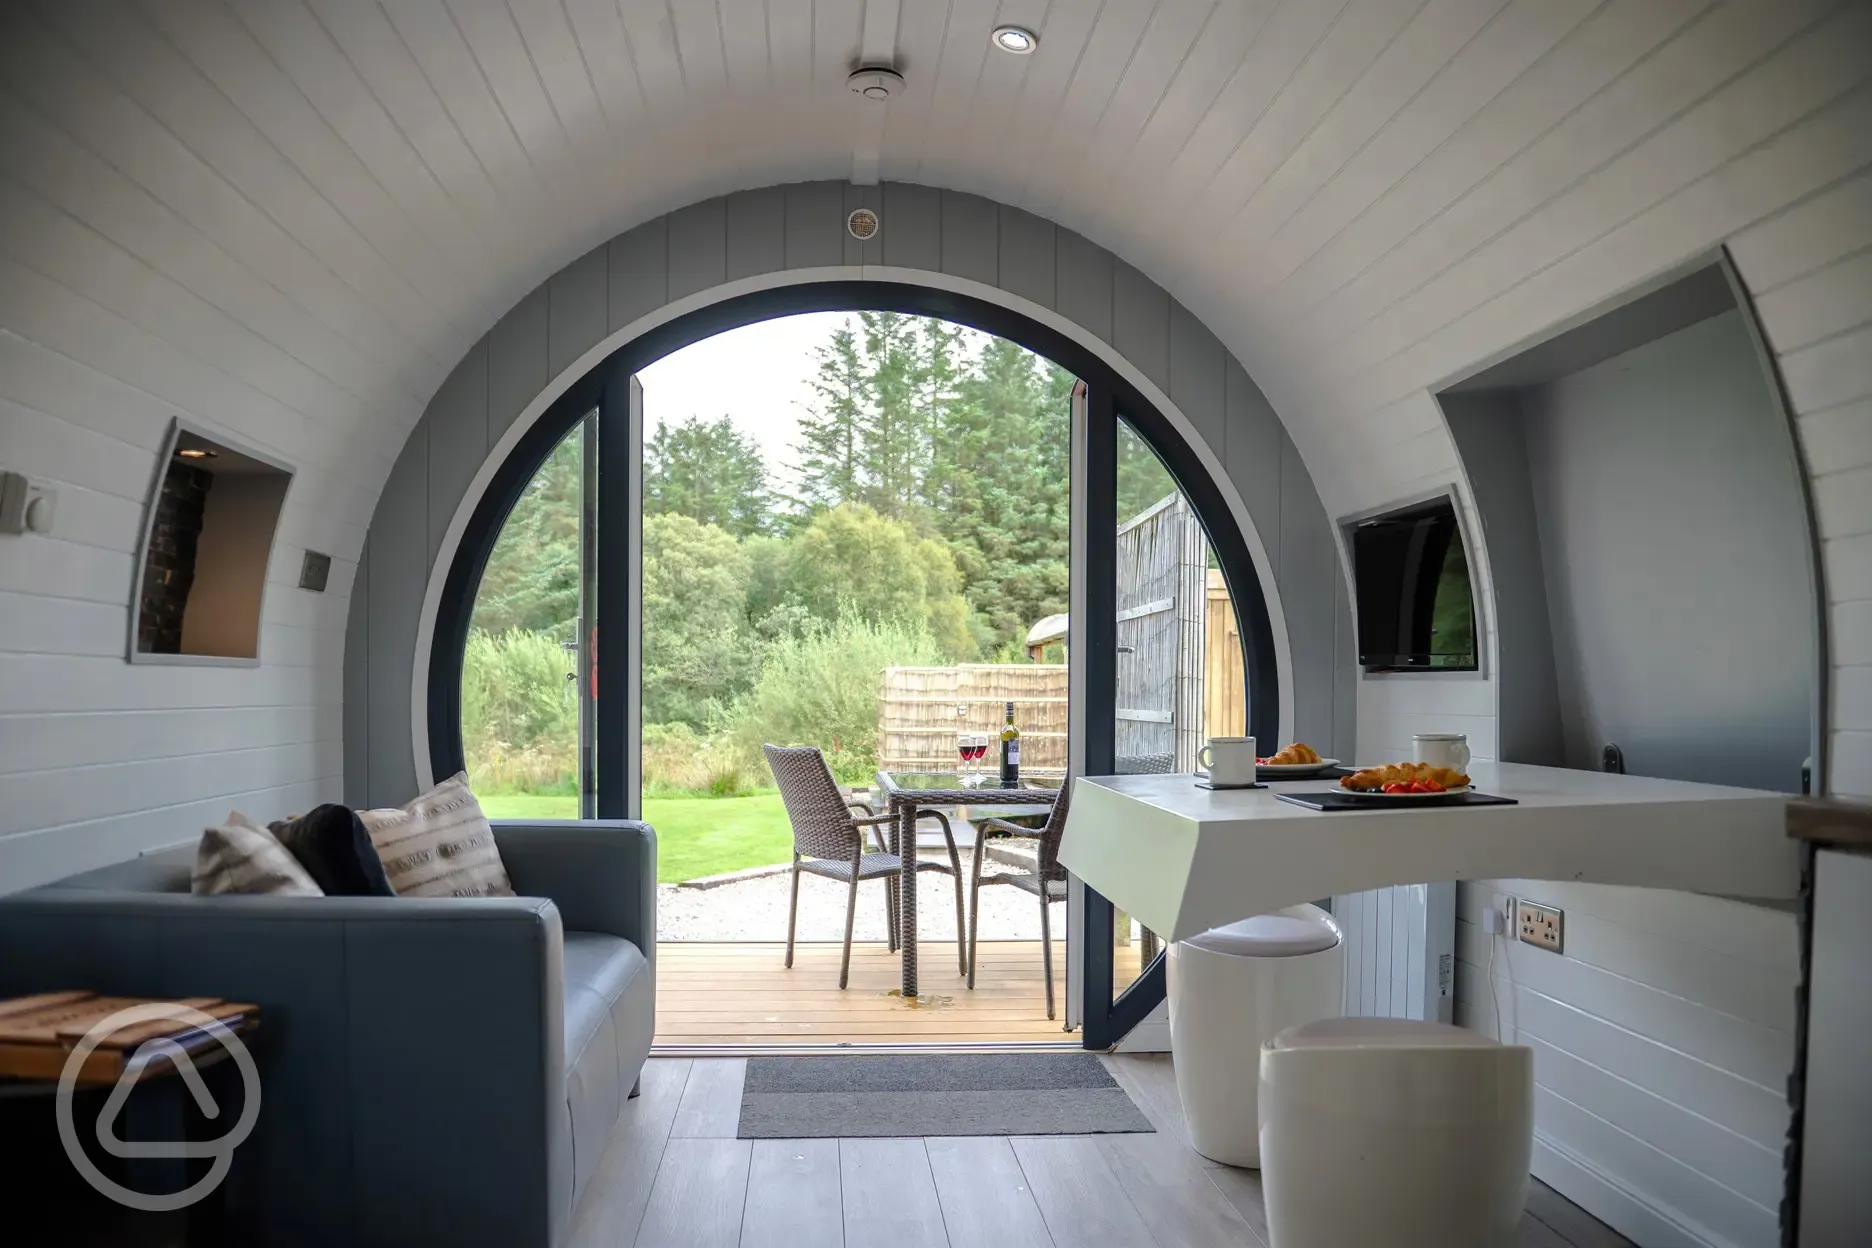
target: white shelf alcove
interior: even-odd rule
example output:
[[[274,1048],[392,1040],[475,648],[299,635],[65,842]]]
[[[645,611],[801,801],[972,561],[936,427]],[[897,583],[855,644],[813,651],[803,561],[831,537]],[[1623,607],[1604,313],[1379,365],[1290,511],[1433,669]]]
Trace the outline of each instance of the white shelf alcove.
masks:
[[[257,666],[264,587],[278,522],[293,475],[291,467],[265,454],[178,422],[173,424],[154,474],[137,555],[132,589],[127,658],[132,663]]]

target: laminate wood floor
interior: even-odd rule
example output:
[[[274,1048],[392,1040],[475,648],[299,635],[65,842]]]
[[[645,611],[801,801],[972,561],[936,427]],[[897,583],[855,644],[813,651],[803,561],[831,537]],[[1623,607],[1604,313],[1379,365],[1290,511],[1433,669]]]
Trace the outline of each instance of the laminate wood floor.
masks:
[[[829,1044],[880,1045],[911,1043],[976,1044],[1071,1040],[1059,1021],[1046,1018],[1041,944],[1037,941],[982,941],[975,989],[969,989],[959,967],[955,941],[922,941],[919,946],[919,999],[907,1003],[901,996],[901,961],[880,942],[854,943],[848,988],[837,986],[842,945],[822,942],[798,944],[793,967],[784,966],[784,943],[659,942],[657,958],[657,1045],[684,1049],[715,1045]],[[1124,983],[1137,975],[1141,945],[1134,944],[1115,949],[1115,970]],[[1066,980],[1064,940],[1053,943],[1054,987],[1062,1019]]]
[[[1115,1055],[1102,1059],[1154,1125],[1154,1134],[1083,1137],[983,1137],[751,1141],[734,1139],[746,1064],[742,1058],[655,1058],[644,1070],[642,1097],[630,1102],[581,1206],[570,1243],[575,1248],[1206,1248],[1266,1247],[1266,1227],[1257,1172],[1213,1165],[1189,1148],[1169,1058],[1164,1055]],[[1629,1242],[1537,1181],[1521,1226],[1520,1248],[1631,1248]]]

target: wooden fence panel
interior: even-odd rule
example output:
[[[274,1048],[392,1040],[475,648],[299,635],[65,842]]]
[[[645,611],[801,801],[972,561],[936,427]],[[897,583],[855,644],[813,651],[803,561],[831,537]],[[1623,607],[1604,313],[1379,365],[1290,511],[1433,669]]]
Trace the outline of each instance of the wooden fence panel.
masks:
[[[1172,494],[1125,526],[1118,533],[1116,754],[1137,769],[1194,771],[1198,749],[1208,736],[1245,734],[1247,717],[1241,637],[1233,606],[1219,570],[1209,569],[1206,536],[1186,499]],[[1008,700],[1014,701],[1023,741],[1023,769],[1039,774],[1064,774],[1067,757],[1067,665],[1029,663],[887,668],[880,675],[879,766],[889,770],[953,771],[957,768],[956,733],[964,731],[999,732]]]
[[[1022,732],[1022,770],[1038,775],[1063,775],[1067,764],[1068,678],[1065,664],[972,664],[949,667],[891,667],[880,674],[879,766],[887,770],[955,771],[959,765],[956,735],[963,730],[999,734],[1008,701],[1014,702],[1016,722]],[[990,770],[998,766],[998,750],[993,745],[982,766]]]
[[[1247,731],[1247,710],[1244,675],[1245,667],[1239,625],[1226,584],[1219,569],[1209,569],[1207,575],[1207,611],[1204,652],[1204,733],[1208,735],[1244,735]],[[1277,747],[1275,743],[1261,742],[1256,745],[1263,754],[1272,753]]]
[[[1168,770],[1193,771],[1203,735],[1205,661],[1207,545],[1201,526],[1184,497],[1173,493],[1120,529],[1117,538],[1117,683],[1115,753],[1122,760],[1170,759]],[[1155,770],[1157,765],[1138,763],[1133,768]]]

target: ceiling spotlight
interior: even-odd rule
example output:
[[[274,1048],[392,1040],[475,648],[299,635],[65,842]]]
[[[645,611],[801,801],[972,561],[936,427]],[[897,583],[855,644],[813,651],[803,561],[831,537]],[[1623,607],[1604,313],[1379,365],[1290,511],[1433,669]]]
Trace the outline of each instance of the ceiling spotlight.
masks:
[[[199,460],[210,459],[216,457],[216,452],[205,448],[185,447],[177,450],[175,454],[180,457]]]
[[[995,29],[992,34],[992,42],[1003,51],[1018,55],[1026,55],[1031,53],[1038,47],[1038,38],[1035,33],[1023,27],[1012,25],[1003,25]]]

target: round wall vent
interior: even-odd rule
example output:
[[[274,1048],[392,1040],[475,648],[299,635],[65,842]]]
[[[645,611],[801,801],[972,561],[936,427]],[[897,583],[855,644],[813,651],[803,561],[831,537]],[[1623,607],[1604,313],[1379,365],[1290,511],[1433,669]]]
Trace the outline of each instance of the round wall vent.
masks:
[[[886,67],[863,67],[848,76],[848,87],[853,93],[868,99],[883,101],[891,98],[902,90],[905,84],[903,77],[895,71]]]
[[[880,219],[874,210],[861,207],[852,211],[847,217],[847,228],[852,237],[860,241],[867,241],[876,236],[881,227]]]

